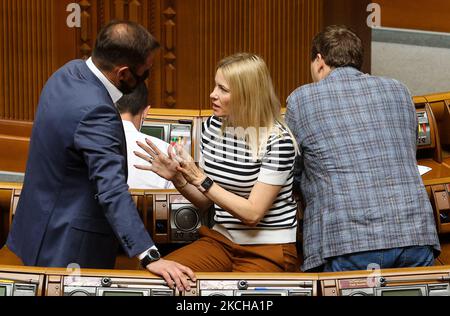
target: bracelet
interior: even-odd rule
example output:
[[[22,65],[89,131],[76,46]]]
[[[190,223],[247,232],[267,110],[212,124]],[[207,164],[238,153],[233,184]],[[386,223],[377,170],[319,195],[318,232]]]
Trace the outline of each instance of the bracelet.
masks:
[[[177,186],[175,186],[178,191],[179,191],[185,188],[189,183],[190,182],[186,181],[185,184],[179,187]]]

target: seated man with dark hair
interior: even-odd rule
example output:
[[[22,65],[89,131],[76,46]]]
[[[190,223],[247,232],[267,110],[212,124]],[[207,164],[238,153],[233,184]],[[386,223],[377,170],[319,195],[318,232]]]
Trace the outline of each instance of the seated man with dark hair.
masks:
[[[145,83],[141,83],[133,93],[123,96],[116,104],[121,116],[125,134],[127,146],[128,176],[128,184],[131,189],[174,189],[173,183],[162,178],[155,173],[152,173],[135,168],[134,165],[141,164],[141,159],[136,156],[133,152],[139,152],[146,153],[137,145],[137,141],[145,143],[145,139],[149,139],[158,147],[161,152],[167,153],[169,144],[157,138],[139,132],[150,108],[147,104],[148,95],[148,91]]]

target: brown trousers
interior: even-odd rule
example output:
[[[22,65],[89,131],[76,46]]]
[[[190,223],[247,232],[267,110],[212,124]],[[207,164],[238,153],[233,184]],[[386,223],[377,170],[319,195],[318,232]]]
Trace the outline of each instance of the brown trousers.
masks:
[[[1,249],[0,250],[0,265],[8,265],[19,266],[23,266],[23,264],[20,258],[15,255],[7,246],[5,246]]]
[[[165,259],[174,261],[184,265],[190,268],[195,272],[300,272],[300,265],[297,255],[297,251],[295,243],[290,244],[258,245],[240,245],[234,243],[221,234],[206,227],[201,227],[199,232],[200,234],[200,239],[166,256]]]

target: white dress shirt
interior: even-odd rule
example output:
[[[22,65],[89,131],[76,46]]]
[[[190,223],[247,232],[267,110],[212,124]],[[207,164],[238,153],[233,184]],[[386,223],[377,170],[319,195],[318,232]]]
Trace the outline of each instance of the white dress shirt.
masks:
[[[126,120],[122,120],[124,128],[127,145],[128,173],[128,184],[131,189],[173,189],[174,187],[172,183],[152,172],[138,169],[133,166],[138,165],[145,165],[149,163],[133,154],[135,151],[140,152],[146,155],[148,154],[138,146],[136,142],[139,141],[146,144],[145,140],[148,139],[162,152],[166,154],[169,146],[169,144],[159,139],[142,133],[138,131],[132,122]]]
[[[102,83],[104,85],[112,99],[114,103],[115,104],[123,95],[123,93],[112,83],[110,81],[97,67],[93,62],[91,57],[86,62],[87,66]]]

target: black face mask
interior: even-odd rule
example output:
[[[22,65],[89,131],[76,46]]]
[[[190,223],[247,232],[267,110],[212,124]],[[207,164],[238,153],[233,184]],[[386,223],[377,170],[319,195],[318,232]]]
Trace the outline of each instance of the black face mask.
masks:
[[[131,94],[135,89],[149,77],[150,71],[151,70],[147,70],[147,71],[142,74],[144,75],[139,76],[136,74],[130,69],[130,72],[134,78],[136,82],[135,86],[131,86],[126,82],[122,80],[120,82],[118,89],[125,95]]]

